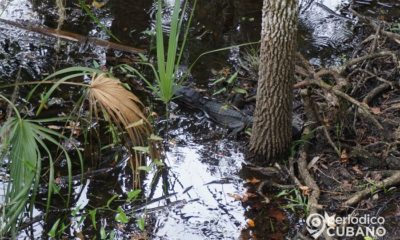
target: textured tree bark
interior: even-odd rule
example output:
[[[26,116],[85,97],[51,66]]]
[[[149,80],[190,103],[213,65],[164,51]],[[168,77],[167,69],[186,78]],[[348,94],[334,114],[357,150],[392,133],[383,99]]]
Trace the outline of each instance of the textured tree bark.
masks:
[[[281,160],[288,156],[291,144],[292,134],[292,101],[293,97],[292,88],[294,76],[294,63],[296,47],[297,19],[297,7],[296,0],[263,0],[263,11],[261,39],[259,79],[258,84],[255,115],[250,143],[250,151],[253,158],[257,161],[261,161],[263,165],[268,165]]]

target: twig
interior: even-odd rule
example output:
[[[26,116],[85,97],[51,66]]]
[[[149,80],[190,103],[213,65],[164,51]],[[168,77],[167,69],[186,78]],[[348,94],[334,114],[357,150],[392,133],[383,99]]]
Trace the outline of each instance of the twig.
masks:
[[[289,169],[286,169],[288,173],[292,180],[298,188],[304,187],[303,186],[303,185],[296,176],[294,170],[294,159],[295,158],[291,157],[289,159]]]
[[[340,73],[342,73],[348,68],[353,65],[355,65],[366,60],[374,58],[391,56],[396,64],[397,62],[397,58],[394,52],[390,51],[381,51],[381,52],[369,54],[364,56],[352,59],[345,63],[342,67],[342,69]]]
[[[316,85],[324,89],[332,92],[336,95],[348,101],[363,111],[359,112],[364,115],[372,121],[379,129],[383,129],[383,127],[376,119],[372,114],[370,109],[368,105],[360,102],[343,92],[326,83],[319,79],[315,79],[311,81],[308,83]]]
[[[395,84],[394,83],[387,80],[381,77],[380,77],[369,71],[364,69],[361,69],[359,70],[368,74],[377,79],[377,80],[390,85],[393,89]]]
[[[381,84],[375,88],[366,95],[363,100],[363,103],[368,104],[376,97],[383,92],[389,88],[390,88],[390,85],[386,83],[382,83],[384,84]]]
[[[379,189],[383,189],[400,184],[400,171],[396,171],[392,176],[382,181],[374,183],[374,187]],[[356,204],[366,197],[373,193],[371,189],[367,188],[354,194],[346,201],[341,205],[344,207],[348,207]]]
[[[358,17],[358,18],[371,25],[375,30],[379,30],[382,34],[388,37],[396,42],[400,44],[400,35],[396,33],[386,31],[382,29],[380,29],[380,25],[378,24],[373,20],[365,16],[364,16],[357,12],[353,9],[350,8],[351,13]]]
[[[242,166],[252,171],[255,171],[261,173],[262,175],[269,176],[277,176],[281,174],[281,173],[277,168],[273,167],[261,167],[249,165]]]

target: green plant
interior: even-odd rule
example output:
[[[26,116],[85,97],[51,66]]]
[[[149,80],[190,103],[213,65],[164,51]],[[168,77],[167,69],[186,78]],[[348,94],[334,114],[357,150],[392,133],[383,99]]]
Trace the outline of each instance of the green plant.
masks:
[[[236,80],[237,80],[238,72],[235,72],[235,73],[228,77],[222,76],[212,82],[211,85],[215,85],[216,86],[222,83],[223,83],[224,86],[221,87],[214,91],[213,95],[217,95],[226,92],[233,92],[239,94],[247,94],[247,92],[245,89],[235,86]]]
[[[162,23],[163,16],[162,15],[162,0],[157,0],[156,27],[156,55],[157,63],[156,67],[149,63],[146,58],[142,56],[143,61],[138,63],[139,64],[147,66],[151,68],[155,76],[155,83],[154,85],[135,68],[124,64],[119,66],[124,70],[126,70],[140,77],[147,85],[158,97],[164,104],[168,104],[172,99],[174,95],[174,91],[179,84],[177,80],[178,70],[186,43],[190,25],[193,15],[197,0],[195,0],[193,6],[184,34],[181,34],[184,18],[184,14],[188,6],[188,1],[186,1],[181,9],[181,5],[180,0],[175,0],[174,6],[171,18],[169,35],[167,47],[165,50],[164,33]]]
[[[54,149],[58,151],[57,156],[61,152],[66,160],[68,172],[68,197],[72,191],[72,161],[67,151],[60,142],[69,140],[65,136],[42,125],[50,122],[71,120],[72,116],[37,120],[30,120],[21,116],[17,108],[6,98],[0,95],[3,100],[8,102],[14,111],[15,117],[10,117],[0,128],[0,133],[2,152],[0,160],[2,164],[6,164],[10,172],[10,179],[5,196],[6,196],[0,219],[3,224],[0,227],[0,236],[10,233],[15,234],[21,215],[24,211],[28,202],[32,212],[33,204],[39,184],[42,170],[42,161],[47,158],[49,162],[48,174],[49,178],[48,185],[47,210],[49,209],[51,198],[53,194],[58,192],[59,187],[55,184],[54,169],[55,159],[53,159]],[[62,85],[70,85],[83,87],[85,91],[80,99],[87,98],[91,112],[98,120],[101,113],[109,123],[118,127],[119,131],[126,133],[130,147],[149,144],[149,154],[158,158],[158,151],[151,139],[152,128],[142,110],[143,106],[137,97],[123,87],[122,83],[108,74],[95,69],[81,67],[72,67],[57,72],[47,77],[44,81],[12,84],[0,86],[6,87],[37,84],[28,97],[29,100],[41,84],[51,84],[50,89],[43,93],[40,105],[37,112],[38,116],[50,97]],[[131,166],[135,175],[135,183],[139,183],[137,167],[141,164],[142,153],[132,150]],[[91,75],[93,80],[89,84],[73,82],[73,78]],[[57,224],[49,235],[56,235],[60,225]],[[83,172],[83,161],[78,149],[77,153]],[[52,79],[62,76],[57,80]],[[66,204],[69,205],[69,197]],[[50,144],[56,146],[51,148]],[[83,105],[76,108],[80,109]],[[83,101],[79,100],[81,105]]]
[[[247,73],[251,75],[249,76],[257,80],[258,76],[258,71],[260,62],[260,58],[259,53],[260,55],[260,49],[258,44],[256,45],[251,45],[245,49],[244,53],[242,58],[239,58],[239,66],[247,72]]]
[[[10,180],[7,185],[3,209],[3,214],[0,221],[5,224],[0,225],[0,237],[9,232],[15,234],[18,226],[18,222],[29,201],[30,211],[33,211],[33,204],[39,185],[42,168],[42,160],[46,157],[49,161],[49,172],[47,208],[48,211],[52,195],[57,188],[54,181],[54,161],[49,145],[53,145],[62,152],[67,162],[68,173],[69,197],[72,192],[72,164],[71,159],[66,149],[60,144],[60,140],[67,140],[67,138],[63,135],[40,125],[49,122],[62,121],[66,118],[56,118],[36,120],[28,120],[22,117],[13,103],[1,95],[0,96],[3,100],[7,101],[14,111],[15,117],[9,117],[0,129],[0,135],[2,148],[1,161],[2,165],[6,163],[10,173]],[[82,159],[79,150],[75,147],[77,153],[80,159]],[[66,204],[69,205],[69,198]]]
[[[108,35],[117,41],[120,42],[120,41],[105,25],[101,23],[99,19],[94,15],[90,9],[83,0],[79,0],[79,4],[81,7],[89,16],[102,30],[106,32],[107,36]],[[94,0],[93,3],[95,2]]]
[[[293,212],[296,212],[296,209],[300,209],[306,215],[308,215],[309,211],[308,199],[307,197],[302,195],[300,191],[296,188],[289,190],[283,190],[274,197],[279,198],[283,197],[288,203],[285,205],[281,207],[285,209],[289,209]]]
[[[393,23],[389,30],[392,32],[396,33],[400,33],[400,23],[396,22],[397,23]]]

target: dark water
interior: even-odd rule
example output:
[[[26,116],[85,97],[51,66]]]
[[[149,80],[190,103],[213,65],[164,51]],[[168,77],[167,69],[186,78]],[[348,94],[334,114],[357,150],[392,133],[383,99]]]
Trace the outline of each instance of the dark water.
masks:
[[[246,224],[248,208],[229,195],[242,194],[246,191],[245,179],[240,177],[246,145],[246,137],[240,141],[225,138],[224,131],[211,123],[198,121],[194,113],[176,108],[171,122],[166,149],[166,162],[170,170],[161,176],[158,184],[152,184],[153,177],[158,173],[154,171],[145,178],[143,191],[145,196],[160,200],[148,205],[146,211],[137,211],[137,215],[145,217],[150,238],[158,239],[247,239],[251,236],[257,236],[257,239],[267,239],[274,233],[263,227],[251,229]],[[0,78],[2,82],[14,82],[20,68],[22,81],[39,80],[45,75],[66,66],[82,65],[92,66],[93,61],[110,66],[117,59],[130,59],[128,54],[91,45],[61,41],[58,53],[54,48],[56,43],[55,39],[0,23]],[[241,1],[237,0],[213,1],[199,1],[190,35],[187,52],[183,61],[183,69],[199,55],[205,51],[259,39],[262,1],[258,0]],[[348,13],[339,11],[349,2],[344,0],[330,1],[320,1],[326,8],[311,1],[302,1],[299,43],[299,49],[317,65],[337,65],[341,63],[341,53],[350,49],[354,40],[353,31],[355,21]],[[112,0],[103,8],[95,10],[96,15],[124,44],[149,50],[153,39],[148,33],[154,30],[154,2],[147,0]],[[78,180],[74,189],[74,208],[79,208],[83,214],[90,208],[104,205],[113,194],[123,195],[129,191],[131,186],[129,170],[124,170],[125,163],[122,156],[122,163],[112,171],[91,179],[82,184]],[[5,10],[1,18],[11,20],[25,20],[33,23],[56,27],[57,13],[53,1],[31,1],[13,0],[0,2]],[[193,75],[190,81],[201,87],[207,87],[213,74],[212,70],[220,70],[225,67],[238,68],[238,58],[242,57],[240,49],[232,50],[203,57],[194,70]],[[73,1],[67,1],[67,18],[63,26],[64,30],[99,38],[109,39],[105,32],[93,23]],[[139,232],[134,221],[124,227],[118,226],[114,219],[114,214],[100,214],[98,222],[108,226],[107,231],[116,230],[116,239],[128,239]],[[34,224],[33,232],[21,232],[20,239],[25,236],[44,237],[42,229],[49,229],[56,220],[63,212],[55,212],[46,222],[40,221]],[[89,237],[95,232],[89,219],[79,224],[79,217],[71,217],[70,237],[81,231]],[[289,214],[289,220],[283,231],[289,238],[301,224],[296,217]],[[120,203],[126,211],[134,209],[134,205]],[[33,213],[39,216],[44,208],[38,206]],[[62,206],[63,201],[56,198],[54,205]],[[163,197],[166,193],[173,195],[167,198]],[[71,90],[70,99],[75,94]],[[144,102],[153,102],[151,98]]]

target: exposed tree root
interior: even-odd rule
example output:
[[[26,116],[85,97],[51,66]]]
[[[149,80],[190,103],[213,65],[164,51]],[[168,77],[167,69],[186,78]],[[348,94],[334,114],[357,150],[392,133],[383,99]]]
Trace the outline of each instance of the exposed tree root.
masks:
[[[396,171],[392,176],[382,181],[378,182],[374,184],[374,188],[380,189],[384,189],[393,186],[400,184],[400,171]],[[354,194],[347,200],[342,204],[343,207],[347,207],[352,206],[356,204],[366,197],[373,193],[373,191],[369,188],[368,188]]]
[[[311,80],[305,80],[298,83],[294,85],[294,88],[307,87],[305,86],[315,85],[336,95],[337,96],[342,98],[346,100],[356,106],[360,109],[360,113],[372,121],[379,129],[383,129],[383,127],[379,122],[373,115],[370,108],[367,104],[360,102],[355,99],[347,94],[341,91],[336,87],[328,84],[321,80],[318,76],[319,76],[323,73],[317,72],[316,74],[313,74],[315,78]],[[325,74],[326,74],[326,70],[325,69],[321,70]]]
[[[321,209],[322,209],[322,205],[318,204],[318,200],[320,195],[320,190],[314,179],[309,172],[307,166],[308,166],[307,159],[307,154],[308,144],[305,144],[301,147],[300,152],[300,156],[298,160],[298,167],[299,173],[304,182],[306,186],[310,188],[311,192],[309,197],[308,200],[309,209],[311,214],[316,212]],[[310,131],[308,127],[304,130],[304,134],[309,134]]]
[[[368,104],[376,97],[385,91],[390,88],[390,85],[386,83],[382,83],[371,91],[364,97],[363,102],[363,103]]]

